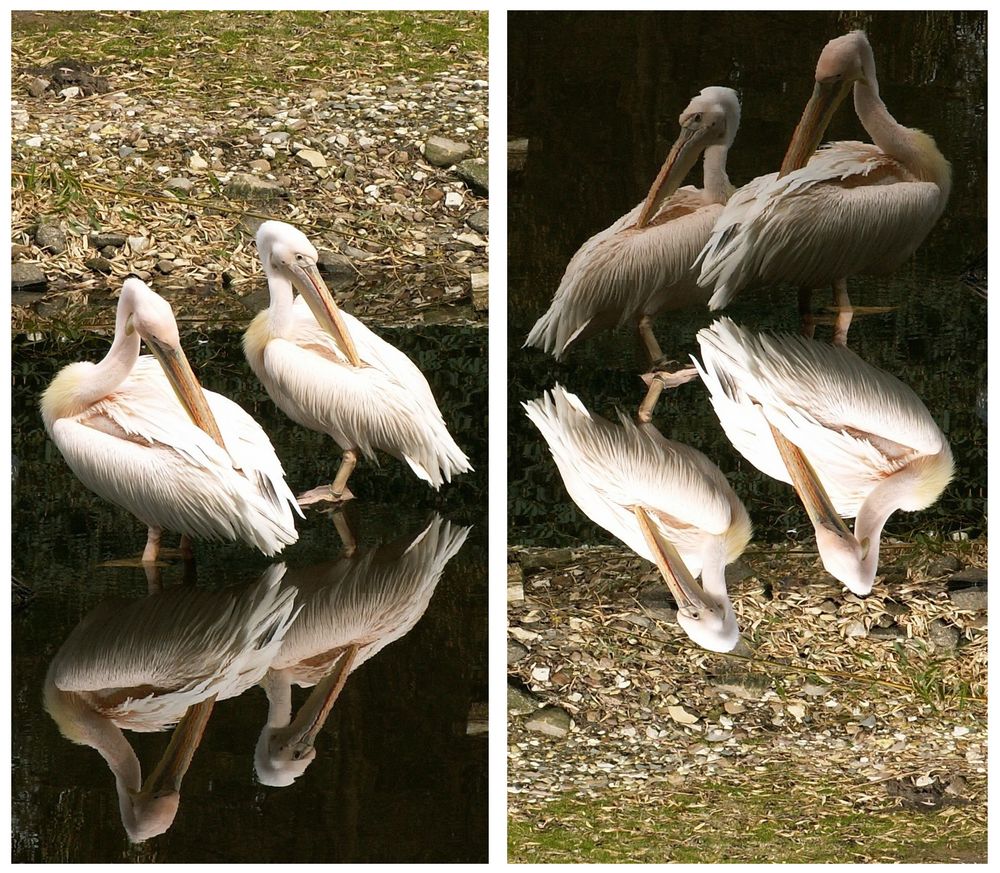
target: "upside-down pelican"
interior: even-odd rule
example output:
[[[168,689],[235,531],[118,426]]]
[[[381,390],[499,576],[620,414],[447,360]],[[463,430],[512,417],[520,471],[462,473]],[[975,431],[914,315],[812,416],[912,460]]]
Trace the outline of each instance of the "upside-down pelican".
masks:
[[[573,341],[613,326],[635,324],[654,367],[661,367],[663,355],[651,328],[652,319],[661,312],[704,303],[710,295],[697,284],[697,272],[692,265],[733,190],[726,173],[726,158],[739,126],[740,106],[736,92],[728,87],[705,87],[688,105],[679,118],[681,130],[645,199],[615,223],[587,240],[570,260],[549,309],[532,327],[524,346],[536,346],[560,359]],[[704,188],[678,186],[704,151]],[[659,393],[650,375],[650,390]],[[660,379],[670,384],[669,373]],[[648,420],[645,407],[641,419]]]
[[[347,482],[360,454],[373,459],[377,448],[409,464],[416,475],[437,489],[454,475],[473,469],[449,432],[425,377],[408,357],[337,306],[317,268],[318,252],[301,231],[283,222],[267,221],[260,226],[255,240],[270,292],[270,306],[255,317],[244,337],[244,350],[249,364],[276,405],[296,423],[331,436],[345,452],[332,485],[316,488],[298,497],[301,506],[323,501],[338,502],[352,498]],[[293,300],[294,289],[301,295]]]
[[[460,550],[471,528],[455,526],[436,515],[421,532],[382,546],[312,567],[289,571],[284,582],[298,588],[301,610],[262,682],[269,700],[268,720],[255,749],[255,768],[261,783],[285,787],[298,778],[316,757],[314,742],[349,674],[386,647],[409,632],[422,617],[448,562]],[[291,686],[315,687],[292,719]]]
[[[827,345],[804,337],[756,335],[723,318],[698,333],[702,362],[696,362],[724,431],[738,451],[763,473],[795,486],[814,527],[820,556],[827,571],[861,597],[871,592],[878,566],[879,542],[884,524],[895,510],[917,511],[933,504],[954,474],[952,453],[944,436],[915,392],[895,377],[867,363],[846,347]],[[853,534],[841,517],[856,518]]]
[[[93,748],[104,758],[115,778],[122,821],[131,841],[140,842],[168,830],[178,811],[181,785],[216,702],[237,696],[260,681],[277,653],[297,612],[295,587],[280,584],[285,565],[272,566],[257,583],[242,590],[207,591],[184,585],[134,602],[106,601],[90,612],[63,643],[48,669],[44,689],[44,704],[65,738]],[[177,724],[161,760],[143,783],[140,762],[122,730],[157,733]]]
[[[182,533],[181,550],[190,555],[190,538],[242,540],[270,556],[297,540],[293,511],[300,513],[266,433],[240,406],[217,393],[202,391],[181,347],[176,323],[170,305],[141,281],[131,277],[124,282],[117,307],[115,334],[110,350],[100,363],[76,362],[62,369],[43,394],[40,406],[46,429],[72,471],[90,490],[132,513],[149,527],[143,562],[156,561],[163,529]],[[141,338],[153,356],[139,356]]]
[[[744,551],[752,533],[748,513],[720,470],[704,454],[686,445],[665,439],[651,423],[636,424],[622,414],[620,426],[589,412],[578,398],[557,385],[548,394],[522,405],[529,419],[538,427],[551,451],[570,497],[590,519],[613,534],[642,557],[657,564],[678,605],[677,619],[683,630],[695,643],[713,651],[732,651],[739,639],[739,629],[727,591],[724,569]],[[701,573],[701,588],[694,580]]]
[[[700,283],[713,291],[708,307],[721,310],[743,288],[781,282],[799,285],[804,334],[812,336],[812,320],[808,313],[808,289],[832,284],[837,315],[833,340],[845,345],[852,314],[846,279],[852,275],[889,273],[913,254],[943,212],[951,187],[951,168],[929,135],[897,123],[881,100],[872,49],[863,31],[855,31],[830,41],[821,53],[816,69],[814,91],[796,128],[779,173],[756,178],[735,193],[724,208],[700,257]],[[852,86],[856,114],[875,144],[850,141],[832,143],[816,152],[834,111]]]

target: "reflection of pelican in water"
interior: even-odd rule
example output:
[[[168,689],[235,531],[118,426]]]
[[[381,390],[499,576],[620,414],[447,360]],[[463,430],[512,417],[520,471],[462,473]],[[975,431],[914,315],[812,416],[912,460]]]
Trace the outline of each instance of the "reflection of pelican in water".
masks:
[[[698,333],[703,363],[699,368],[722,426],[735,448],[761,471],[796,488],[815,530],[818,550],[826,570],[861,597],[871,592],[878,565],[880,534],[890,515],[897,510],[916,511],[932,505],[954,474],[951,448],[927,409],[911,389],[895,377],[865,362],[844,346],[829,346],[802,337],[755,335],[724,318]],[[853,534],[841,516],[856,518]]]
[[[619,426],[589,412],[577,397],[556,384],[551,393],[523,404],[527,416],[538,428],[549,447],[570,497],[590,519],[609,531],[642,557],[656,563],[678,605],[677,622],[695,643],[716,652],[732,651],[739,639],[739,629],[726,587],[724,568],[744,551],[752,533],[746,510],[717,466],[695,448],[665,439],[651,423],[637,424],[622,416]],[[702,586],[694,580],[701,573]]]
[[[237,696],[260,680],[277,652],[295,615],[295,587],[280,584],[285,565],[272,566],[256,584],[242,590],[212,592],[182,587],[126,604],[116,600],[100,604],[73,630],[52,661],[45,680],[44,704],[66,739],[97,749],[115,776],[123,825],[132,841],[139,842],[163,833],[171,826],[178,808],[180,786],[216,701]],[[156,732],[177,724],[163,757],[143,785],[139,760],[122,731]]]
[[[299,588],[301,609],[262,683],[269,700],[268,720],[255,749],[255,766],[261,783],[286,787],[302,774],[315,757],[314,742],[350,672],[391,643],[408,633],[423,615],[447,563],[462,546],[471,528],[455,526],[437,516],[417,535],[316,566],[288,572],[284,582]],[[315,688],[292,720],[291,685]]]

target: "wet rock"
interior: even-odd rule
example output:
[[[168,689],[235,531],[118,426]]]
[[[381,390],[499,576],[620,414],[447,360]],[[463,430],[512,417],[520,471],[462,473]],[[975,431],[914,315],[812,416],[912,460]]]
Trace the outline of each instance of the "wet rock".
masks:
[[[647,613],[654,618],[670,622],[675,621],[677,614],[677,605],[667,586],[660,584],[653,584],[642,589],[638,595],[639,602]]]
[[[534,712],[539,708],[540,702],[529,690],[523,687],[515,680],[509,680],[507,688],[507,712],[513,715],[527,715]]]
[[[458,164],[455,169],[456,173],[470,189],[479,194],[484,196],[488,195],[488,166],[485,160],[476,158],[465,160]]]
[[[559,738],[566,736],[570,732],[572,721],[568,712],[557,706],[547,705],[536,712],[524,722],[524,726],[527,730]]]
[[[126,235],[114,232],[94,232],[89,235],[90,245],[96,249],[102,249],[107,247],[111,247],[116,249],[124,247],[126,243]]]
[[[188,193],[193,189],[194,185],[193,181],[184,177],[172,177],[166,181],[165,186],[168,190],[179,191],[186,193]]]
[[[21,262],[12,263],[11,270],[12,292],[37,292],[44,291],[48,284],[48,280],[44,271],[39,265]]]
[[[84,261],[84,265],[93,272],[104,274],[112,273],[113,267],[112,263],[106,258],[102,256],[88,258]]]
[[[489,277],[487,271],[473,272],[470,277],[471,283],[471,291],[473,307],[477,312],[487,311],[489,298]]]
[[[474,230],[482,234],[487,234],[489,230],[489,210],[485,208],[471,213],[466,219],[467,224]]]
[[[507,665],[512,665],[518,662],[528,655],[529,651],[528,648],[518,641],[508,639],[507,644]]]
[[[931,622],[928,626],[929,639],[933,644],[935,648],[948,652],[952,652],[957,648],[961,633],[957,627],[939,618]]]
[[[272,200],[283,196],[285,191],[279,183],[259,178],[251,174],[241,173],[234,175],[226,185],[224,190],[227,196],[236,199],[259,200]]]
[[[39,248],[58,254],[66,250],[66,238],[65,234],[57,224],[44,222],[39,224],[36,228],[34,236],[36,244]]]
[[[526,571],[545,568],[554,568],[562,566],[570,562],[573,554],[571,548],[555,548],[522,553],[519,557],[520,566]]]
[[[986,611],[988,603],[987,574],[985,570],[973,568],[954,574],[948,583],[948,591],[949,597],[957,609],[972,611]]]
[[[509,140],[507,144],[507,167],[509,173],[517,173],[523,171],[525,166],[528,153],[529,140],[525,138]]]
[[[434,166],[447,167],[457,163],[467,156],[471,151],[471,147],[467,144],[454,141],[444,137],[432,136],[427,139],[424,145],[424,154],[428,162]]]

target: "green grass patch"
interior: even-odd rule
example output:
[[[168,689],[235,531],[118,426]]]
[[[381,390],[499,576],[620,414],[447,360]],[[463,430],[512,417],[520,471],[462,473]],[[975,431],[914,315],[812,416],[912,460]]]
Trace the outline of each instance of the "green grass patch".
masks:
[[[514,863],[553,862],[624,863],[688,862],[692,863],[847,862],[986,862],[985,811],[976,806],[946,807],[939,813],[932,813],[896,808],[888,798],[881,807],[877,801],[851,801],[852,787],[799,779],[781,772],[744,774],[730,781],[708,780],[691,787],[657,787],[641,797],[625,797],[609,792],[596,799],[569,796],[512,816],[508,826],[508,860]],[[871,795],[879,789],[863,787]]]

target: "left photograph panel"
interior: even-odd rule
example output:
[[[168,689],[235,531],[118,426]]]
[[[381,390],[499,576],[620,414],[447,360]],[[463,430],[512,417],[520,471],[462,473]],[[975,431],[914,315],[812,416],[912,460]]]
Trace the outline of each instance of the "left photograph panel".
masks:
[[[14,12],[12,20],[12,736],[12,860],[16,862],[485,862],[487,858],[487,622],[488,18],[486,12]]]

